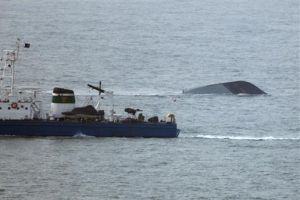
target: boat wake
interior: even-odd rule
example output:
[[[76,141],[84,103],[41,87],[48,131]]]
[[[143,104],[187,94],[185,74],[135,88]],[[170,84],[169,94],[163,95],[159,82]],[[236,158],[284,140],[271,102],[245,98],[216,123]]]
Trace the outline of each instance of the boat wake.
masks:
[[[77,134],[72,137],[77,138],[86,138],[93,137],[95,136],[90,136],[86,135],[81,132],[77,132],[79,133],[75,133]]]
[[[212,135],[197,135],[196,138],[209,139],[221,139],[238,140],[254,140],[258,141],[273,140],[300,140],[300,138],[284,138],[268,136],[264,137],[260,137],[244,136],[228,136]]]

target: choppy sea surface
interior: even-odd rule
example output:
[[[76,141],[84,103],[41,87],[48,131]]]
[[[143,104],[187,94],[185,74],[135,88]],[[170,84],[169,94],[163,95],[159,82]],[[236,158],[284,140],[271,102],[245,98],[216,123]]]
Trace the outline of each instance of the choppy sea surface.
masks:
[[[24,90],[36,89],[44,101],[45,113],[50,107],[52,89],[57,86],[73,89],[80,103],[89,94],[95,94],[87,88],[85,84],[97,84],[100,79],[104,88],[115,92],[115,110],[122,114],[125,107],[141,108],[149,115],[158,115],[161,119],[169,112],[174,113],[181,133],[176,139],[111,138],[97,138],[81,136],[70,138],[32,138],[0,137],[0,199],[189,199],[298,199],[300,195],[300,164],[299,37],[299,0],[268,0],[264,1],[232,0],[134,0],[130,1],[120,0],[65,0],[61,1],[53,0],[0,0],[0,50],[11,49],[17,37],[31,45],[29,49],[21,49],[19,59],[16,64],[16,88]],[[268,95],[190,95],[182,94],[183,89],[236,80],[249,81],[265,91]],[[104,100],[103,107],[109,106]]]

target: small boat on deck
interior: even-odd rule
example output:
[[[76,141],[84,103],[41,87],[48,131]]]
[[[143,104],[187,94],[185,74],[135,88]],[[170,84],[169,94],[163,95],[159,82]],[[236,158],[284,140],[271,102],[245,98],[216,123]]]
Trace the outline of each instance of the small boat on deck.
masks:
[[[75,104],[75,95],[73,90],[57,87],[53,89],[51,105],[50,111],[44,115],[43,112],[43,102],[38,99],[36,95],[25,97],[22,92],[16,92],[14,87],[15,69],[15,62],[17,61],[20,47],[20,42],[18,38],[16,46],[13,50],[4,50],[4,58],[0,60],[4,61],[4,66],[0,68],[0,136],[71,136],[82,135],[100,137],[134,137],[157,138],[171,138],[178,137],[180,131],[177,127],[175,116],[170,113],[166,115],[164,119],[159,121],[158,117],[154,116],[147,119],[140,109],[128,108],[124,109],[126,116],[116,113],[113,106],[113,92],[101,89],[101,81],[98,87],[88,84],[88,87],[98,91],[99,95],[99,99],[96,106],[90,105],[85,105],[78,108]],[[101,94],[108,95],[110,103],[109,110],[107,113],[100,109]],[[25,48],[29,48],[30,44],[25,44]]]

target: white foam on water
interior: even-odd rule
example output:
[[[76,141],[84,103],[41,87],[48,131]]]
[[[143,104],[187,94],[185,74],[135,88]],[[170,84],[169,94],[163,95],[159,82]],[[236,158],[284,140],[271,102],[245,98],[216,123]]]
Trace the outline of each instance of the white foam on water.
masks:
[[[289,138],[275,137],[271,136],[261,137],[245,136],[230,136],[214,135],[199,135],[195,136],[198,138],[209,139],[223,139],[240,140],[300,140],[300,138]]]
[[[92,137],[94,136],[89,136],[84,134],[80,131],[79,131],[72,137],[79,138],[85,138]]]

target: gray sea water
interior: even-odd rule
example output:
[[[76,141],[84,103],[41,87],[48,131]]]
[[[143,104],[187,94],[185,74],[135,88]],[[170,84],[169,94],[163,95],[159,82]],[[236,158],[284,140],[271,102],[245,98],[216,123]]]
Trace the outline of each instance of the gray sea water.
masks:
[[[181,132],[178,139],[145,139],[76,137],[72,138],[28,138],[0,137],[0,199],[169,199],[300,199],[300,150],[299,41],[299,1],[295,0],[201,0],[109,0],[42,0],[0,0],[0,50],[12,48],[17,37],[32,45],[29,49],[21,49],[20,57],[16,65],[16,87],[23,90],[38,89],[44,101],[45,113],[50,107],[51,90],[56,86],[74,89],[80,103],[90,92],[85,84],[97,84],[100,79],[104,88],[115,92],[115,109],[121,113],[126,106],[143,109],[145,113],[162,117],[170,112],[174,113]],[[242,95],[185,95],[180,91],[193,87],[238,80],[250,81],[269,95],[256,96]]]

